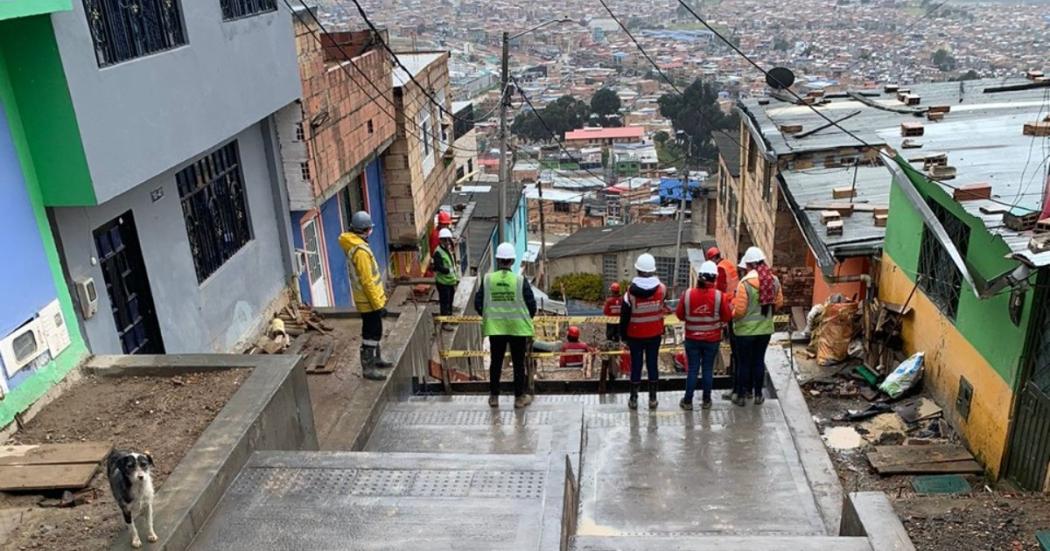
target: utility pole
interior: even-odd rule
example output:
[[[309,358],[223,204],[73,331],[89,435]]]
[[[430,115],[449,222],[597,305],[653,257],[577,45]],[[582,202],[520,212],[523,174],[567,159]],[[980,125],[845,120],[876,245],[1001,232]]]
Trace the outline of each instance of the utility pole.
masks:
[[[549,289],[549,281],[547,269],[546,237],[545,232],[545,219],[543,197],[542,176],[537,179],[538,204],[539,208],[539,218],[541,245],[540,252],[542,271],[541,289],[546,293]]]
[[[499,113],[500,127],[499,133],[500,143],[499,173],[498,230],[498,239],[500,243],[506,242],[507,194],[509,171],[507,159],[507,116],[509,99],[508,95],[509,71],[509,33],[505,31],[502,34],[501,79],[501,92]]]
[[[689,166],[688,162],[691,151],[691,136],[687,136],[687,149],[685,159],[683,166],[684,176],[681,193],[674,262],[674,267],[671,284],[672,292],[672,296],[677,297],[678,283],[678,276],[680,267],[681,253],[681,246],[685,215],[686,205],[686,194],[688,193],[689,171]]]

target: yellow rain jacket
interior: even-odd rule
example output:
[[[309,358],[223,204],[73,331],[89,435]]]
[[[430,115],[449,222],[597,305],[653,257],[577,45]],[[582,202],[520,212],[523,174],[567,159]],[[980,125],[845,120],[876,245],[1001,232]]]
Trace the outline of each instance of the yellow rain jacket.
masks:
[[[364,313],[376,311],[385,307],[387,300],[380,270],[375,258],[366,241],[362,236],[351,232],[340,234],[339,243],[346,254],[353,298],[358,311]]]

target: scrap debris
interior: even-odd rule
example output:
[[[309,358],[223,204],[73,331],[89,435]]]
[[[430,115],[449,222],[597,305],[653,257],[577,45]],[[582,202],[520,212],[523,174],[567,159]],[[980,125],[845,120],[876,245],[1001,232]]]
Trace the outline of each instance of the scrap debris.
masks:
[[[977,474],[982,473],[983,469],[966,449],[958,445],[904,445],[900,446],[877,446],[874,451],[866,454],[869,462],[880,475],[938,473]]]

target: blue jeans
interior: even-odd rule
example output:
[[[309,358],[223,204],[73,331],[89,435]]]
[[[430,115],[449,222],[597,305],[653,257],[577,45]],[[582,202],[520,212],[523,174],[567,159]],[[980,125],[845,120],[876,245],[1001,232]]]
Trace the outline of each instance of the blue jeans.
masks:
[[[629,339],[627,343],[631,354],[631,383],[640,383],[643,360],[643,354],[648,373],[648,380],[654,382],[658,380],[658,356],[662,338],[660,337],[645,339]]]
[[[765,354],[772,335],[751,335],[749,336],[736,336],[736,351],[739,364],[736,369],[735,391],[738,396],[748,397],[754,395],[756,396],[762,394],[766,373]]]
[[[696,386],[698,371],[702,371],[702,395],[704,401],[710,401],[713,382],[713,369],[716,357],[719,352],[720,342],[708,342],[693,340],[685,340],[685,352],[688,364],[687,381],[687,386],[685,394],[685,402],[692,402]]]

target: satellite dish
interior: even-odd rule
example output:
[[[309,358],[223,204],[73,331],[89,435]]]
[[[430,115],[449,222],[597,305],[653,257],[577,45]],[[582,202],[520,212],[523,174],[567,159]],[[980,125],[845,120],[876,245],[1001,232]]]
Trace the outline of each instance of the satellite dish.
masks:
[[[775,67],[767,72],[766,79],[767,85],[777,90],[789,88],[795,82],[795,76],[792,71],[784,67]]]

